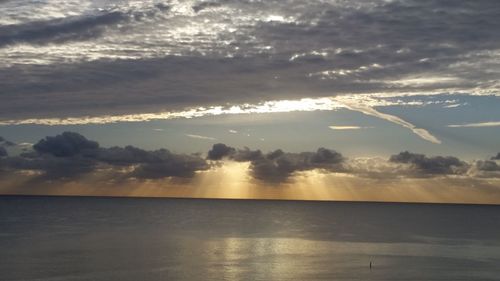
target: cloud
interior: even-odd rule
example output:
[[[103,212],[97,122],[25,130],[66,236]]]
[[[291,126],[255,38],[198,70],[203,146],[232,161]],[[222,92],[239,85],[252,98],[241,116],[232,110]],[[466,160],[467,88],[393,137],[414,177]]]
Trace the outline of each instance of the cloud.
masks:
[[[418,94],[412,93],[398,93],[394,94],[384,93],[373,93],[364,95],[358,94],[354,94],[331,97],[307,98],[292,100],[275,100],[260,102],[253,104],[247,103],[239,104],[213,105],[205,107],[184,108],[183,110],[175,111],[162,111],[151,113],[147,113],[116,115],[84,116],[80,117],[52,118],[10,119],[0,120],[0,125],[15,125],[34,124],[54,126],[59,125],[107,124],[121,122],[145,122],[155,120],[167,120],[181,118],[189,119],[198,117],[243,114],[259,114],[293,112],[333,111],[345,108],[353,110],[362,111],[355,105],[361,105],[371,110],[375,107],[398,106],[421,106],[430,104],[442,103],[448,101],[434,101],[437,99],[446,98],[449,96],[438,93],[419,93],[419,98],[425,98],[406,101],[397,98],[413,96]],[[400,120],[401,118],[386,114],[381,117],[379,111],[377,117],[392,122],[387,115]],[[418,131],[418,128],[403,120],[407,126],[411,126]],[[229,130],[230,133],[239,133],[235,130]],[[363,113],[368,114],[366,109]],[[436,98],[435,95],[441,95]]]
[[[486,171],[500,171],[500,166],[494,161],[486,160],[484,161],[480,161],[476,162],[476,165],[479,170]]]
[[[101,36],[104,30],[103,27],[113,25],[127,20],[129,16],[120,12],[111,12],[98,15],[84,17],[56,19],[45,21],[30,22],[24,24],[0,26],[0,48],[4,47],[8,45],[23,43],[39,44],[58,43],[63,43],[68,41],[85,40]]]
[[[131,146],[105,148],[77,133],[65,132],[59,135],[46,137],[35,144],[32,150],[10,156],[0,151],[0,173],[15,175],[19,172],[27,171],[31,172],[32,182],[59,180],[77,180],[97,174],[105,175],[101,180],[115,180],[136,179],[141,180],[171,178],[192,179],[198,173],[219,167],[226,164],[223,160],[248,163],[248,174],[258,183],[276,185],[294,182],[301,172],[317,171],[321,173],[335,173],[347,176],[376,180],[423,178],[439,177],[444,178],[495,179],[500,178],[500,167],[495,160],[500,160],[500,154],[488,160],[467,162],[452,156],[427,156],[406,151],[393,155],[389,159],[375,158],[358,158],[348,159],[340,153],[330,149],[320,148],[315,151],[295,152],[286,152],[280,149],[265,153],[247,148],[239,149],[220,143],[214,144],[207,154],[206,160],[199,154],[177,154],[166,149],[146,150]]]
[[[0,157],[4,157],[9,155],[8,154],[5,148],[1,146],[0,147]]]
[[[70,132],[65,132],[53,137],[47,137],[41,140],[33,146],[34,151],[23,153],[19,156],[3,158],[0,162],[0,170],[6,171],[29,170],[41,172],[40,180],[50,179],[73,178],[80,175],[91,173],[99,169],[125,170],[118,175],[123,178],[130,178],[153,179],[174,177],[185,178],[192,178],[197,171],[207,170],[211,167],[198,155],[176,154],[164,149],[149,151],[130,146],[105,148],[100,147],[97,142],[87,139],[78,133]]]
[[[462,174],[469,168],[469,164],[457,158],[452,156],[448,156],[444,157],[442,156],[428,157],[423,154],[417,154],[406,151],[400,153],[396,155],[392,155],[389,161],[396,163],[400,163],[409,164],[416,169],[416,171],[423,175],[456,174]]]
[[[421,138],[427,141],[437,144],[441,144],[441,141],[429,132],[422,128],[418,128],[411,123],[399,117],[385,113],[379,112],[375,108],[368,106],[362,104],[356,101],[355,99],[351,100],[344,99],[344,103],[347,108],[356,111],[363,113],[363,114],[372,116],[394,123],[402,126],[409,129]]]
[[[187,137],[198,139],[208,140],[212,140],[213,141],[217,139],[215,138],[206,136],[191,134],[186,134]]]
[[[500,126],[500,121],[493,121],[489,122],[471,123],[464,124],[448,125],[448,127],[457,128],[469,127],[473,128],[488,127],[496,127]]]
[[[0,51],[0,83],[2,90],[0,117],[2,121],[52,119],[78,118],[79,123],[98,116],[99,121],[121,122],[140,114],[164,111],[173,112],[214,105],[257,103],[264,100],[295,100],[307,97],[374,93],[432,92],[449,93],[466,92],[470,94],[490,93],[497,94],[499,89],[498,76],[500,41],[495,31],[500,29],[498,20],[499,8],[492,0],[457,3],[451,6],[442,1],[386,1],[378,0],[353,3],[346,1],[321,1],[305,5],[296,0],[251,2],[245,1],[216,1],[194,3],[172,2],[170,8],[154,5],[149,1],[136,1],[132,4],[119,4],[106,1],[93,1],[91,5],[72,5],[55,1],[22,5],[12,1],[0,3],[0,21],[13,23],[1,25],[0,40],[4,44]],[[107,115],[123,117],[118,119],[103,117]],[[435,141],[430,135],[424,135],[428,140]],[[404,81],[413,83],[392,83]]]
[[[172,177],[190,178],[194,176],[195,172],[205,170],[210,168],[206,161],[197,155],[175,154],[165,149],[161,149],[152,151],[148,151],[131,146],[123,147],[113,147],[104,149],[100,149],[94,154],[86,155],[100,162],[116,166],[137,166],[127,177],[133,177],[146,179],[149,178],[154,179]]]
[[[23,43],[27,43],[36,45],[53,44],[60,44],[71,41],[81,41],[94,39],[103,35],[106,29],[110,27],[118,28],[120,24],[122,24],[136,20],[137,21],[147,17],[152,17],[158,12],[162,12],[168,10],[167,6],[159,4],[148,11],[124,11],[112,10],[100,11],[94,14],[74,16],[37,21],[32,21],[24,23],[0,26],[0,48],[10,45]],[[121,31],[126,32],[126,28],[121,28]]]
[[[204,10],[211,8],[216,8],[221,6],[223,4],[216,2],[202,2],[192,6],[192,8],[194,11],[194,12],[198,13]]]
[[[448,105],[442,107],[444,108],[455,108],[465,105],[463,104],[452,104]]]
[[[0,136],[0,146],[15,146],[16,144],[8,140],[7,140]]]
[[[209,169],[210,167],[205,161],[205,160],[197,156],[187,155],[181,155],[173,154],[165,150],[162,153],[161,161],[146,163],[141,165],[132,172],[129,176],[145,179],[154,179],[171,177],[186,178],[192,178],[197,171],[201,171]]]
[[[263,182],[277,184],[287,182],[297,172],[321,169],[331,171],[339,171],[343,170],[342,164],[345,158],[338,152],[324,148],[320,148],[315,152],[286,153],[279,149],[268,153],[264,154],[259,150],[251,150],[248,148],[240,149],[236,149],[220,143],[214,145],[208,153],[208,159],[213,160],[220,160],[225,158],[231,160],[241,162],[250,162],[250,172],[253,178]]]
[[[3,171],[8,173],[27,170],[40,172],[40,175],[36,177],[39,181],[58,179],[72,179],[78,176],[92,172],[96,166],[96,162],[92,159],[86,158],[78,155],[65,157],[58,157],[48,154],[24,153],[19,156],[14,156],[0,159],[0,173]]]
[[[212,160],[219,160],[232,154],[236,151],[235,149],[226,145],[221,143],[217,143],[212,146],[212,147],[208,152],[208,154],[207,159]]]
[[[471,167],[466,173],[472,177],[479,178],[488,178],[486,179],[500,178],[500,165],[498,165],[496,161],[490,160],[478,160],[480,161],[475,161]]]
[[[356,130],[363,129],[374,128],[372,127],[352,126],[335,126],[333,125],[328,127],[333,130]]]
[[[77,133],[69,132],[65,132],[60,135],[53,137],[47,137],[41,140],[33,146],[34,150],[40,153],[46,153],[51,154],[57,157],[64,157],[73,156],[81,153],[86,150],[96,150],[99,146],[97,142],[88,140],[83,136]]]

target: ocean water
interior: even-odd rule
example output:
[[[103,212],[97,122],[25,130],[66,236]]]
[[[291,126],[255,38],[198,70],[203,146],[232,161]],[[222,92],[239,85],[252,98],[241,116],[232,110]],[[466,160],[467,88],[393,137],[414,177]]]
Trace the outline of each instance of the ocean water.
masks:
[[[296,280],[304,281],[326,280],[500,280],[500,206],[327,202],[215,200],[185,199],[153,199],[70,197],[10,197],[0,197],[0,280],[123,280],[127,281],[168,280]]]

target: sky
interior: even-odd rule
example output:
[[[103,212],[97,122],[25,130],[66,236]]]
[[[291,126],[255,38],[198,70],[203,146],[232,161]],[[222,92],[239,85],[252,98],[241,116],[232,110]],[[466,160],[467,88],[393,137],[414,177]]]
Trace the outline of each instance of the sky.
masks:
[[[94,195],[388,201],[500,204],[500,20],[500,6],[496,0],[459,1],[439,0],[367,0],[363,1],[231,0],[187,1],[81,0],[0,0],[0,194]]]

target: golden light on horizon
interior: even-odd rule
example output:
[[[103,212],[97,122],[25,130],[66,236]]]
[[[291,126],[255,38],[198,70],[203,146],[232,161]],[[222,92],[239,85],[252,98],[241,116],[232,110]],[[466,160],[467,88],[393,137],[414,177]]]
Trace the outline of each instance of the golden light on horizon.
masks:
[[[295,173],[286,183],[277,184],[265,183],[252,178],[250,163],[246,162],[222,161],[220,165],[206,171],[198,172],[192,179],[180,179],[170,178],[150,180],[130,179],[110,179],[109,171],[104,170],[99,173],[88,174],[68,181],[61,180],[34,184],[29,174],[23,176],[13,175],[0,179],[0,190],[1,194],[100,196],[161,197],[242,199],[310,200],[335,201],[378,201],[401,202],[458,203],[498,204],[500,179],[478,179],[451,177],[419,178],[368,178],[358,175],[343,173],[334,173],[316,170]]]

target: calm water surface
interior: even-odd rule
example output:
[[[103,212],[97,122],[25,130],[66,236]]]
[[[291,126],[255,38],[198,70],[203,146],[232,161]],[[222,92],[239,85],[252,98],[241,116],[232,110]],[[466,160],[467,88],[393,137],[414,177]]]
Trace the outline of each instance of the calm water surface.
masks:
[[[175,199],[79,198],[63,197],[0,197],[0,280],[135,280],[311,280],[500,280],[500,206],[360,203]],[[371,260],[374,267],[368,268]]]

